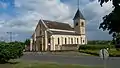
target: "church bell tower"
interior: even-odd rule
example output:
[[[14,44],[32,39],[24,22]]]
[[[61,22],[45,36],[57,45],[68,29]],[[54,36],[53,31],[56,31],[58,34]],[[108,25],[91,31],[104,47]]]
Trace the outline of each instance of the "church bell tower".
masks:
[[[78,33],[82,35],[86,34],[85,33],[85,19],[79,9],[78,9],[76,13],[74,19],[73,17],[74,25],[74,30]]]
[[[81,35],[81,43],[86,44],[87,44],[86,32],[84,31],[86,31],[85,28],[86,28],[85,23],[86,25],[85,19],[81,12],[79,8],[79,0],[78,1],[78,8],[76,13],[73,19],[74,25],[74,29],[76,32],[77,33]]]

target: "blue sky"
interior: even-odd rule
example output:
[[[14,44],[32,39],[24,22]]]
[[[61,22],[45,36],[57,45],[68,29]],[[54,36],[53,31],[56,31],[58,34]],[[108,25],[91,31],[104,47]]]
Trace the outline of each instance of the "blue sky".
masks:
[[[3,14],[4,13],[12,16],[15,15],[14,8],[14,0],[1,0],[0,3],[0,14]]]
[[[0,31],[0,39],[4,40],[8,40],[9,36],[9,35],[5,33],[9,31],[13,32],[13,40],[25,40],[26,38],[30,38],[30,37],[34,31],[35,28],[40,18],[51,20],[53,20],[67,23],[71,25],[72,27],[73,23],[72,19],[74,15],[77,10],[77,0],[0,0],[0,29],[3,29],[1,30]],[[102,22],[102,17],[110,12],[111,12],[112,9],[111,2],[108,3],[103,5],[103,7],[100,6],[97,0],[80,0],[80,6],[79,6],[81,11],[86,19],[86,31],[88,39],[89,40],[107,40],[111,39],[111,35],[110,37],[107,32],[104,32],[98,29],[100,22]]]

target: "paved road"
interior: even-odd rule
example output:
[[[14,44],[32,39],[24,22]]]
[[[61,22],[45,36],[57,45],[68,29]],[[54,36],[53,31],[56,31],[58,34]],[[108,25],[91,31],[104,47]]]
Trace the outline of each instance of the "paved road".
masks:
[[[33,53],[28,53],[30,54],[26,54],[20,59],[29,60],[37,60],[41,61],[54,62],[68,64],[75,64],[90,65],[103,65],[103,61],[98,57],[92,56],[87,56],[81,55],[83,56],[78,55],[80,56],[74,55],[56,55],[48,53],[47,54]],[[120,58],[116,57],[110,57],[108,61],[107,62],[107,68],[120,68]]]

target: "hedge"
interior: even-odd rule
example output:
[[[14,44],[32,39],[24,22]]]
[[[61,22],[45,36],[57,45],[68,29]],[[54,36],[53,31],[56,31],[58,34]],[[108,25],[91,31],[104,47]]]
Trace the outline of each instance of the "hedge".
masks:
[[[120,57],[120,51],[117,51],[113,45],[82,45],[79,47],[79,51],[83,53],[91,54],[92,55],[99,56],[99,50],[105,48],[110,48],[109,53],[110,56],[113,57]]]
[[[110,45],[80,45],[79,50],[81,49],[86,50],[99,50],[105,48],[114,48],[114,46],[112,45],[108,46]]]
[[[0,43],[0,63],[4,63],[9,61],[11,59],[15,59],[20,58],[23,54],[24,45],[19,44],[21,43],[16,42],[14,43]]]
[[[99,56],[99,50],[80,50],[79,52],[90,54],[95,56]],[[120,51],[118,51],[110,50],[109,52],[109,56],[112,57],[120,57]]]

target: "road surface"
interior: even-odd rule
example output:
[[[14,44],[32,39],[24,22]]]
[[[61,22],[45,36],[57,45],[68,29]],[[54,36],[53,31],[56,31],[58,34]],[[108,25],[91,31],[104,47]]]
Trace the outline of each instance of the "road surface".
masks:
[[[26,54],[20,59],[27,60],[35,60],[49,62],[55,62],[65,64],[75,64],[90,65],[103,65],[103,60],[102,60],[98,57],[93,56],[89,56],[81,55],[82,56],[78,55],[59,55],[55,54],[57,55],[49,53],[45,54],[37,53],[28,53],[30,54]],[[107,68],[120,68],[120,57],[110,57],[107,61]]]

